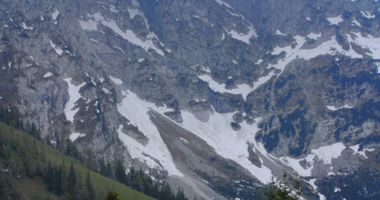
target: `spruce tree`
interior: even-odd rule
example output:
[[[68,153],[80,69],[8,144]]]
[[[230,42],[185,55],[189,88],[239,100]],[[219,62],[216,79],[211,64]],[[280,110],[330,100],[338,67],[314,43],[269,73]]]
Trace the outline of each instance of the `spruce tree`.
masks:
[[[87,192],[85,199],[91,200],[95,200],[96,198],[95,192],[90,178],[90,173],[88,170],[87,174],[86,183],[86,191],[87,189],[86,194]]]
[[[77,180],[76,173],[72,162],[71,164],[69,173],[68,182],[68,192],[71,197],[73,200],[77,199],[78,194],[77,189]]]
[[[107,196],[107,200],[119,200],[118,194],[114,192],[109,192]]]
[[[115,171],[115,176],[116,180],[117,180],[122,183],[126,184],[127,180],[126,171],[124,167],[121,162],[122,161],[118,161],[116,162]]]

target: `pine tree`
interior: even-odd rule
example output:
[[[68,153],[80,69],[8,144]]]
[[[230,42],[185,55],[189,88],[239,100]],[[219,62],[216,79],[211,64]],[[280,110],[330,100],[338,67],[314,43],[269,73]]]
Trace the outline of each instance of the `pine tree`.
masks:
[[[85,199],[92,200],[96,199],[95,191],[94,190],[90,177],[90,173],[89,171],[87,172],[86,185],[87,194],[85,198]]]
[[[54,190],[54,174],[53,169],[50,162],[49,162],[46,170],[45,179],[47,186],[48,191],[53,192]]]
[[[116,180],[117,180],[122,183],[126,184],[127,180],[126,172],[124,167],[121,162],[122,161],[118,161],[116,162],[115,171],[115,176]]]
[[[114,192],[109,192],[107,196],[107,200],[119,200],[118,194]]]
[[[186,198],[184,193],[182,189],[180,188],[179,187],[176,195],[176,200],[185,200],[188,198]]]
[[[107,167],[104,161],[105,160],[99,160],[99,164],[100,168],[99,173],[104,176],[107,176]]]
[[[73,200],[77,199],[78,194],[77,189],[77,180],[76,173],[74,169],[73,163],[71,163],[69,174],[68,181],[68,192],[71,197]]]
[[[110,162],[107,162],[106,169],[106,176],[111,178],[115,178],[114,177],[112,166]]]
[[[64,180],[63,173],[63,168],[61,165],[57,171],[56,170],[55,179],[56,183],[55,184],[55,190],[57,195],[62,195],[64,192],[64,182],[63,178]]]

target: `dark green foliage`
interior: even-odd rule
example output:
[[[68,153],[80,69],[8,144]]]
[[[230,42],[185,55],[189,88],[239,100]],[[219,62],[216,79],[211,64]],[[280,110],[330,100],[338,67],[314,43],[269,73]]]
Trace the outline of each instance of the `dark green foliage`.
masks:
[[[118,194],[114,192],[109,192],[107,196],[107,200],[119,200]]]
[[[66,145],[65,153],[66,155],[71,156],[79,160],[83,160],[82,159],[79,152],[76,147],[74,143],[72,142],[70,142],[72,141],[68,139],[67,138],[66,143],[65,147]]]
[[[120,182],[126,184],[127,182],[127,180],[126,171],[124,167],[120,161],[117,161],[115,167],[115,179]]]
[[[73,200],[79,199],[78,198],[77,176],[72,162],[69,170],[68,183],[68,193]]]
[[[168,184],[162,184],[154,182],[151,177],[145,174],[142,169],[136,171],[134,168],[130,168],[129,173],[126,173],[126,170],[123,165],[121,161],[116,161],[114,165],[114,170],[108,162],[106,166],[105,161],[99,161],[100,169],[101,174],[115,179],[120,182],[136,190],[155,198],[159,200],[187,200],[182,189],[178,188],[177,193],[173,192]],[[112,170],[115,173],[112,176]]]
[[[86,191],[84,199],[91,200],[96,199],[95,191],[94,190],[91,180],[89,171],[87,172],[86,185]]]

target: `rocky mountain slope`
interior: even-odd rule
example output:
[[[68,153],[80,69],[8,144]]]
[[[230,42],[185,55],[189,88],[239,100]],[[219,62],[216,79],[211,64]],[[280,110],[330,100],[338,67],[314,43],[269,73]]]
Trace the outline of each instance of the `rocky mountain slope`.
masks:
[[[319,0],[313,1],[291,0],[205,0],[201,1],[169,0],[71,0],[61,1],[2,0],[0,6],[0,106],[20,111],[24,118],[37,124],[44,138],[57,145],[67,138],[73,141],[81,151],[92,151],[99,159],[112,160],[123,159],[126,167],[140,167],[158,181],[169,181],[173,188],[182,187],[189,198],[214,199],[255,199],[260,191],[273,177],[288,173],[290,178],[303,182],[305,199],[379,199],[380,175],[379,143],[380,139],[380,3],[376,0]]]

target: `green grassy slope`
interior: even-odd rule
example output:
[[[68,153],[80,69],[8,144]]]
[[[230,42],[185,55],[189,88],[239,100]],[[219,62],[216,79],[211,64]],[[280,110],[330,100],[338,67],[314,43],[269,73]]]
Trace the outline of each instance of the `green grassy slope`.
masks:
[[[36,166],[46,166],[49,162],[56,166],[64,164],[67,172],[72,162],[77,175],[83,186],[89,170],[78,161],[70,157],[63,155],[62,153],[35,139],[31,136],[25,133],[23,133],[0,122],[0,151],[3,151],[0,158],[0,169],[8,168],[10,172],[6,173],[2,172],[2,175],[10,177],[13,189],[21,196],[21,199],[60,199],[55,195],[48,192],[46,184],[41,177],[35,176],[17,175],[23,173],[25,170],[25,165],[32,170],[36,169]],[[119,194],[120,199],[125,200],[151,200],[152,198],[147,196],[113,180],[103,176],[93,171],[90,171],[90,176],[96,195],[97,199],[106,199],[108,192],[115,192]],[[29,161],[22,164],[23,160],[27,159]]]

